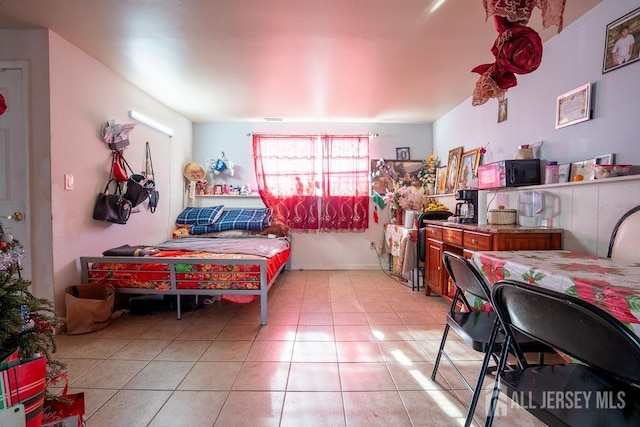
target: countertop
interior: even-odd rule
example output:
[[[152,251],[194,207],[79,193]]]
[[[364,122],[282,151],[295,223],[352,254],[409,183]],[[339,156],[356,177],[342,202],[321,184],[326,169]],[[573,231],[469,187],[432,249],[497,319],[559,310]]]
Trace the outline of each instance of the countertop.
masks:
[[[496,225],[490,224],[484,225],[455,223],[444,220],[427,220],[423,223],[472,231],[490,233],[562,233],[563,229],[544,227],[525,227],[517,225]]]

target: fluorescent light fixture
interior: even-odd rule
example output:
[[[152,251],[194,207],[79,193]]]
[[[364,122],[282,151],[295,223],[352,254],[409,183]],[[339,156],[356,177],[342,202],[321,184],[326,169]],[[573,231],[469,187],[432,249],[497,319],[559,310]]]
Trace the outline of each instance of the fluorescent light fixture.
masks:
[[[174,131],[171,129],[159,123],[154,120],[147,117],[133,110],[129,110],[129,117],[154,129],[171,137],[174,135]]]

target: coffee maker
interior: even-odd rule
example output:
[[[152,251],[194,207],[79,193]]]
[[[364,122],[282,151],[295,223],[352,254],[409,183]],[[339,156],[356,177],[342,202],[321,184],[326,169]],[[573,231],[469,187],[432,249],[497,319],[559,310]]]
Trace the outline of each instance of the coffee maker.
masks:
[[[477,204],[478,200],[478,190],[457,190],[455,193],[455,199],[461,202],[456,203],[455,212],[455,216],[458,223],[466,223],[477,224],[478,222]]]

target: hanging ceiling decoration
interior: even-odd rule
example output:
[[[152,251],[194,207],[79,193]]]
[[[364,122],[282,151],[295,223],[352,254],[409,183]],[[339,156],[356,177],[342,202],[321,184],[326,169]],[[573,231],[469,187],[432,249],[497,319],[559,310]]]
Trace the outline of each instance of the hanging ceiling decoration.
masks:
[[[1,93],[0,95],[0,115],[4,114],[5,113],[7,109],[7,105],[4,97]]]
[[[538,33],[527,25],[533,8],[541,8],[544,28],[554,25],[558,27],[558,33],[562,30],[564,9],[566,0],[483,0],[487,20],[492,15],[498,36],[491,50],[495,58],[495,62],[477,66],[471,71],[481,74],[473,91],[472,106],[484,105],[490,98],[496,98],[502,102],[508,89],[517,85],[516,74],[526,74],[535,71],[541,63],[543,50],[542,41]]]

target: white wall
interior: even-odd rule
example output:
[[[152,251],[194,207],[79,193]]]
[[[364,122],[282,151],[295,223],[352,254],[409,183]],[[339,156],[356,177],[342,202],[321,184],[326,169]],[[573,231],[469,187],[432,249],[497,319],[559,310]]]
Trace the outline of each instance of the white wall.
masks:
[[[640,96],[640,60],[602,75],[606,25],[640,6],[640,0],[606,0],[544,44],[543,64],[536,71],[528,75],[518,76],[518,85],[507,92],[508,106],[508,120],[497,124],[497,101],[493,99],[478,107],[472,107],[471,97],[434,123],[434,145],[441,158],[446,158],[446,153],[464,140],[465,150],[489,144],[484,163],[513,158],[517,145],[543,141],[540,159],[557,160],[560,164],[583,160],[615,152],[617,164],[640,164],[640,150],[638,126],[638,100]],[[640,191],[637,180],[580,185],[570,185],[545,189],[560,201],[560,214],[553,225],[565,229],[563,243],[565,249],[606,256],[610,234],[617,219],[630,208],[640,203]],[[557,97],[588,82],[592,83],[592,120],[555,130],[555,110]],[[517,209],[517,192],[503,194],[499,203]],[[448,197],[446,203],[456,202]]]
[[[411,160],[425,160],[431,151],[432,143],[432,131],[431,124],[334,123],[294,123],[267,122],[263,123],[202,123],[194,124],[193,136],[194,142],[193,152],[195,161],[205,164],[207,159],[218,157],[223,150],[226,157],[237,165],[233,179],[227,175],[215,175],[216,182],[234,185],[248,183],[256,189],[256,182],[252,156],[252,140],[247,133],[279,133],[292,134],[296,133],[313,134],[323,133],[346,134],[378,134],[378,138],[372,138],[370,145],[370,158],[375,159],[381,158],[395,159],[395,147],[410,147]],[[369,229],[362,233],[293,233],[292,269],[359,269],[380,268],[380,262],[387,264],[387,256],[379,258],[374,251],[370,249],[370,241],[380,242],[383,234],[382,225],[389,220],[388,208],[379,212],[380,220],[379,225],[373,222],[373,204],[371,204]]]
[[[78,49],[54,33],[46,30],[0,31],[0,58],[8,60],[29,60],[29,138],[32,245],[33,269],[32,273],[33,291],[37,296],[53,300],[58,314],[64,314],[64,288],[79,282],[78,256],[97,255],[108,248],[125,244],[153,244],[167,239],[174,227],[173,221],[182,208],[182,164],[191,157],[192,138],[190,122],[123,80],[107,67]],[[160,200],[156,213],[152,214],[147,210],[133,214],[127,225],[107,225],[92,219],[93,206],[98,192],[103,189],[108,177],[110,153],[99,137],[100,126],[110,118],[122,123],[129,122],[127,111],[133,108],[149,115],[177,131],[172,139],[140,124],[131,134],[132,145],[124,152],[133,169],[141,168],[144,155],[144,142],[150,141]],[[75,176],[75,191],[65,191],[62,181],[66,172]]]
[[[182,208],[182,164],[190,157],[192,143],[191,122],[168,108],[125,81],[111,70],[51,31],[49,39],[51,102],[51,173],[53,256],[55,297],[56,307],[62,307],[64,287],[77,283],[79,276],[77,261],[79,256],[99,255],[106,249],[126,244],[134,245],[159,243],[169,238],[174,228],[173,221]],[[139,213],[132,213],[127,225],[119,225],[104,223],[92,219],[93,206],[98,192],[103,190],[109,175],[111,153],[99,136],[101,125],[111,118],[120,123],[133,122],[128,117],[128,110],[136,110],[173,129],[176,134],[171,138],[139,123],[129,136],[131,143],[123,153],[134,171],[142,170],[144,163],[145,141],[150,143],[157,188],[160,193],[159,206],[154,214],[144,206]],[[75,176],[75,191],[64,191],[64,176],[67,172]]]
[[[434,123],[434,145],[440,157],[445,159],[448,150],[464,143],[465,150],[489,144],[484,163],[512,158],[518,145],[543,141],[541,158],[565,163],[587,159],[607,153],[616,153],[619,163],[640,163],[640,148],[637,123],[640,94],[640,61],[602,75],[602,68],[606,25],[640,6],[640,0],[605,0],[544,44],[543,62],[535,72],[518,77],[518,85],[508,90],[508,120],[497,124],[498,102],[493,98],[482,106],[472,107],[471,97]],[[594,84],[592,96],[593,120],[555,130],[555,110],[557,97],[588,82]],[[469,95],[474,90],[470,86]]]

